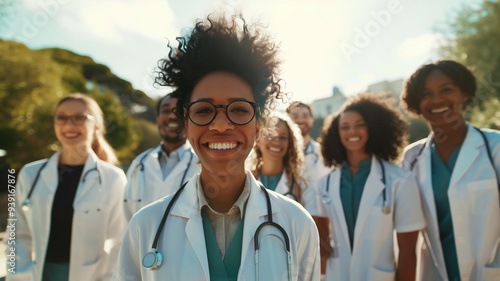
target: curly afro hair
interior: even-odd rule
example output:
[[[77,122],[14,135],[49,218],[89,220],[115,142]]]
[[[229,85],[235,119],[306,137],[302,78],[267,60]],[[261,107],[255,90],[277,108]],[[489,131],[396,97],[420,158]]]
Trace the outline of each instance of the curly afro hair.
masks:
[[[177,113],[179,120],[185,120],[183,106],[189,103],[193,89],[200,80],[208,74],[218,71],[228,72],[237,75],[248,83],[253,91],[257,103],[260,109],[272,107],[275,99],[283,99],[278,77],[280,61],[277,56],[278,48],[270,40],[270,36],[266,34],[264,28],[258,25],[249,26],[240,14],[230,17],[209,15],[206,20],[198,20],[190,35],[177,38],[178,44],[176,49],[168,45],[170,51],[167,59],[160,60],[158,64],[159,70],[155,82],[163,86],[171,86],[177,89],[173,96],[178,98]]]
[[[464,66],[457,62],[449,60],[442,60],[434,63],[423,65],[420,67],[406,80],[401,98],[406,111],[417,115],[421,113],[419,107],[420,102],[423,96],[423,92],[425,87],[425,81],[429,74],[435,70],[439,70],[451,79],[462,91],[468,95],[468,101],[471,101],[475,95],[477,86],[475,76]],[[468,103],[464,103],[464,108],[466,107]]]
[[[393,162],[399,157],[400,153],[407,143],[408,129],[407,123],[400,112],[390,103],[394,100],[384,95],[369,93],[362,93],[349,98],[341,109],[325,119],[322,134],[321,152],[326,166],[340,166],[347,158],[345,148],[341,142],[339,134],[339,121],[342,113],[349,111],[356,111],[363,117],[368,129],[368,140],[366,146],[366,152],[371,153],[384,160]]]

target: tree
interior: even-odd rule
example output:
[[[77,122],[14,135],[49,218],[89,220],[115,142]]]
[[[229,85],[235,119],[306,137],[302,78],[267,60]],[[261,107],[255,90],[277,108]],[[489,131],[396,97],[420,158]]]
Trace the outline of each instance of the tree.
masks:
[[[496,0],[483,0],[479,8],[475,9],[470,7],[465,7],[449,25],[450,31],[446,44],[441,49],[442,57],[458,61],[471,68],[477,79],[478,85],[478,90],[470,112],[468,117],[472,123],[478,126],[500,128],[500,117],[496,112],[499,103],[500,93],[500,1]]]

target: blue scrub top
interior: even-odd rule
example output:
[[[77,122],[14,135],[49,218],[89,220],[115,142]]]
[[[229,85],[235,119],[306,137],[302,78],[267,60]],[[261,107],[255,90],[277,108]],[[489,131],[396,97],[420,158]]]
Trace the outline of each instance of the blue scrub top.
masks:
[[[341,171],[340,192],[341,200],[349,235],[351,247],[351,252],[353,248],[355,226],[361,199],[366,181],[370,172],[372,157],[364,160],[359,163],[359,168],[353,178],[351,178],[351,173],[347,162],[343,163]]]
[[[281,178],[282,174],[277,175],[273,176],[267,176],[260,174],[260,180],[263,185],[268,189],[275,191],[276,188]]]
[[[438,222],[441,244],[444,256],[448,277],[449,280],[455,280],[460,281],[460,275],[454,235],[450,206],[448,195],[448,190],[452,174],[460,149],[462,145],[458,146],[449,158],[446,163],[443,162],[433,143],[431,146],[431,159],[432,181],[433,190]]]

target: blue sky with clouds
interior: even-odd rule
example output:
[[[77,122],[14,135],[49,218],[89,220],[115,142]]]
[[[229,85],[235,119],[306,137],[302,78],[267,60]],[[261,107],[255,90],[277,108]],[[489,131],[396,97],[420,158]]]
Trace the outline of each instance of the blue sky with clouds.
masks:
[[[478,7],[480,0],[371,0],[256,0],[250,1],[232,0],[59,0],[24,0],[15,4],[8,29],[0,34],[1,38],[19,41],[31,48],[59,47],[92,57],[96,62],[108,65],[115,74],[131,82],[135,88],[142,90],[153,98],[166,93],[169,89],[153,87],[153,71],[159,59],[167,55],[167,38],[171,41],[191,27],[196,19],[202,18],[211,12],[222,8],[230,12],[240,10],[250,22],[259,21],[267,25],[281,47],[283,79],[286,83],[286,90],[293,93],[293,99],[308,102],[331,95],[333,86],[338,86],[347,96],[363,90],[370,84],[386,80],[406,78],[420,65],[439,58],[437,48],[444,38],[441,32],[464,6]]]

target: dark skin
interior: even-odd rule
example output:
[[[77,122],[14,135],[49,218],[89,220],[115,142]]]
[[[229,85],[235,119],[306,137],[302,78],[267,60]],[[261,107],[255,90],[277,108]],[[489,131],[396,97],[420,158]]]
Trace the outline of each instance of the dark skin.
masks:
[[[326,267],[326,262],[333,253],[334,249],[331,247],[329,235],[330,231],[329,226],[330,228],[330,223],[328,218],[318,217],[312,216],[317,226],[320,238],[320,244],[321,266],[321,273],[325,275]]]

